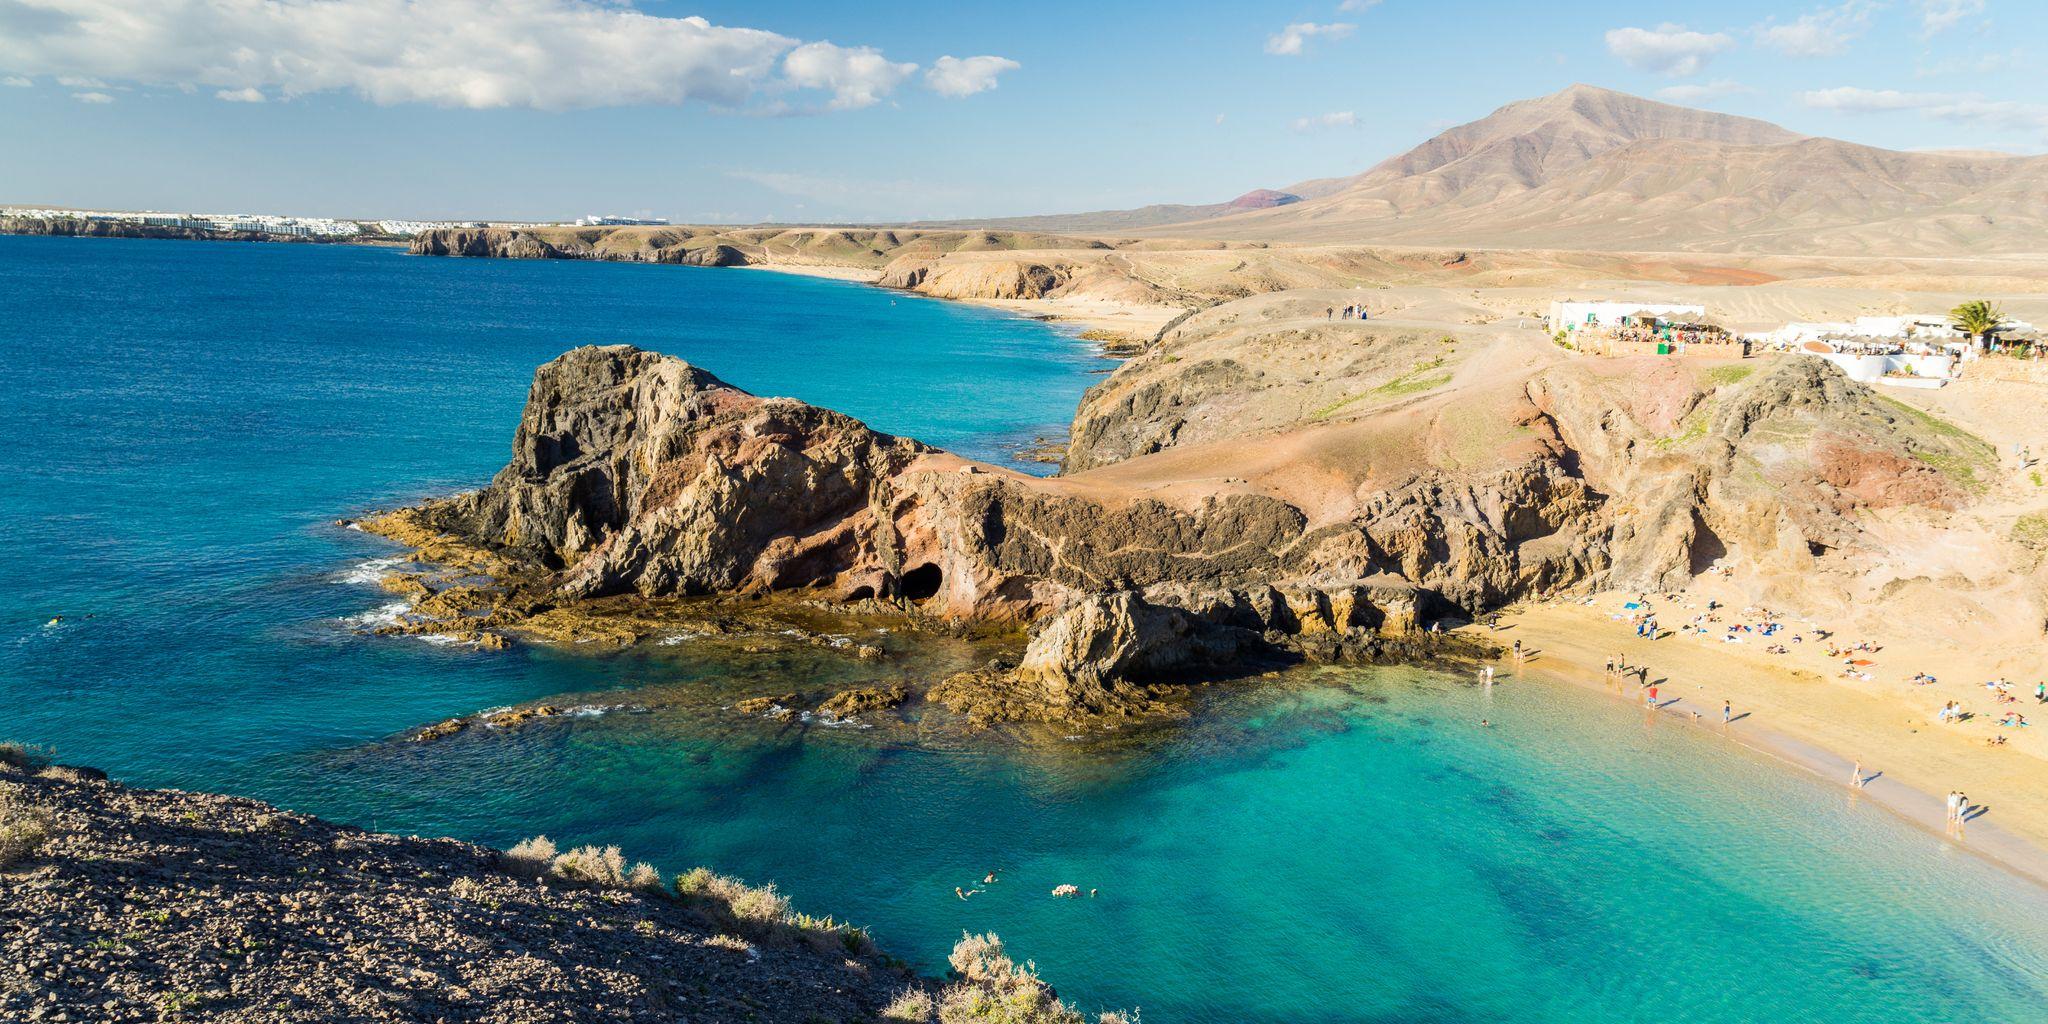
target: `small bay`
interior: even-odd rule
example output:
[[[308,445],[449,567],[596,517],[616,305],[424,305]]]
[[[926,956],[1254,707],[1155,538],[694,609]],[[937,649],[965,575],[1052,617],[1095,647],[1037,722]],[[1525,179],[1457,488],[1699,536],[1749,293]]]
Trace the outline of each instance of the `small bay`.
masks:
[[[507,844],[540,832],[566,843],[613,843],[670,871],[702,863],[784,888],[803,909],[872,925],[882,946],[936,972],[962,930],[995,931],[1083,1007],[1139,1006],[1151,1022],[1478,1021],[1894,1022],[2039,1020],[2048,1001],[2048,894],[1845,793],[1694,729],[1588,692],[1505,679],[1489,689],[1431,669],[1303,669],[1270,686],[1214,688],[1185,724],[1129,740],[1011,742],[946,733],[773,723],[732,713],[734,699],[863,679],[929,679],[984,657],[965,641],[895,638],[881,665],[816,650],[757,655],[686,639],[600,655],[532,647],[486,653],[355,631],[389,601],[368,569],[391,548],[333,524],[337,518],[480,484],[503,463],[533,367],[577,343],[630,343],[684,357],[752,392],[796,397],[995,462],[1063,426],[1102,362],[1074,337],[1005,314],[844,283],[757,272],[607,264],[427,259],[375,248],[0,237],[0,423],[14,456],[1,493],[0,738],[36,742],[135,784],[233,792],[370,827]],[[417,744],[396,737],[421,723],[539,698],[590,709],[537,727]]]

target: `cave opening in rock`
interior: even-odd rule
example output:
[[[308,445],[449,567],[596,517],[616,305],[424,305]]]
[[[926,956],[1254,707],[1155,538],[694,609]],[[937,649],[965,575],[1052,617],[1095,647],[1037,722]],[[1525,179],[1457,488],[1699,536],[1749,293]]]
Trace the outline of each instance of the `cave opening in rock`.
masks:
[[[1689,572],[1696,576],[1706,573],[1718,562],[1729,554],[1727,547],[1696,512],[1694,518],[1694,533],[1688,552]]]
[[[905,573],[899,581],[899,592],[903,598],[914,601],[922,601],[937,595],[943,580],[942,572],[936,564],[924,563]]]
[[[855,588],[845,596],[845,600],[851,602],[871,599],[875,597],[875,590],[873,586],[863,585]]]

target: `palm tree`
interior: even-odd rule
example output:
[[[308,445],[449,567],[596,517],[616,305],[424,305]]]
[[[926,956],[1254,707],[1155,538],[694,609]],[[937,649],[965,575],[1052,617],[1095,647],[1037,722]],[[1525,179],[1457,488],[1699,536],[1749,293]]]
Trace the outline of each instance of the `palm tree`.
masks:
[[[1987,347],[1991,337],[2005,327],[2006,319],[2001,309],[1986,300],[1974,300],[1955,307],[1950,314],[1951,325],[1956,329],[1976,339],[1980,348]]]

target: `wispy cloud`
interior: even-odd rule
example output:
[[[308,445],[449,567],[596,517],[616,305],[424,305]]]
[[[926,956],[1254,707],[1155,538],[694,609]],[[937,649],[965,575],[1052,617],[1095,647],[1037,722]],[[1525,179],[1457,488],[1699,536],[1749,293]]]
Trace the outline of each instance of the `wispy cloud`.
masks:
[[[1294,132],[1304,134],[1341,128],[1357,127],[1358,121],[1354,111],[1329,112],[1315,116],[1298,118],[1291,122],[1290,127]]]
[[[23,88],[34,86],[33,80],[26,77],[15,75],[0,77],[0,85]]]
[[[1666,23],[1653,30],[1636,27],[1627,27],[1610,30],[1604,35],[1608,52],[1636,69],[1673,77],[1687,77],[1701,72],[1712,57],[1734,47],[1736,40],[1724,33],[1706,33],[1690,30],[1680,24]]]
[[[115,102],[115,97],[105,92],[93,91],[73,93],[73,98],[79,102],[98,105],[103,104],[110,104]]]
[[[1984,74],[2004,70],[2021,65],[2026,59],[2024,50],[2015,49],[1998,53],[1967,52],[1940,60],[1928,61],[1923,57],[1913,70],[1914,77],[1921,79],[1954,75]]]
[[[219,99],[230,102],[251,103],[262,103],[266,101],[267,97],[262,91],[254,88],[245,88],[232,90],[226,89],[218,90],[214,95]]]
[[[1849,43],[1868,29],[1870,15],[1876,6],[1871,0],[1848,0],[1839,6],[1814,10],[1788,23],[1767,22],[1753,29],[1759,45],[1793,57],[1831,57],[1847,52]]]
[[[958,98],[997,88],[1000,74],[1020,69],[1021,65],[1015,61],[995,56],[984,55],[965,58],[941,56],[925,76],[926,86],[943,96]]]
[[[1804,92],[1800,98],[1807,107],[1857,114],[1896,112],[1913,112],[1937,120],[2048,136],[2048,104],[1988,99],[1973,93],[1928,93],[1846,87]]]
[[[725,172],[727,177],[752,183],[780,194],[826,204],[862,215],[884,215],[928,211],[937,206],[955,204],[970,198],[973,194],[964,188],[908,179],[862,180],[834,174],[823,175],[789,172],[738,169]]]
[[[823,90],[830,110],[868,107],[889,96],[918,69],[915,63],[892,61],[871,47],[809,42],[761,29],[716,25],[701,17],[669,17],[646,13],[621,0],[305,0],[0,0],[0,73],[164,87],[285,98],[345,90],[376,104],[420,103],[462,108],[529,108],[552,111],[623,105],[703,103],[732,110],[795,89]],[[966,58],[933,86],[946,96],[991,88],[1002,58]]]
[[[1343,0],[1337,7],[1341,12],[1363,12],[1379,5],[1383,0]]]
[[[1754,89],[1732,80],[1722,79],[1703,84],[1686,83],[1660,88],[1656,94],[1658,98],[1675,103],[1698,103],[1731,96],[1753,93]]]
[[[1301,22],[1287,25],[1279,32],[1269,37],[1265,44],[1265,52],[1272,55],[1293,56],[1302,54],[1309,40],[1315,38],[1335,40],[1347,37],[1355,31],[1355,24],[1339,22],[1324,24]]]
[[[1922,14],[1922,30],[1924,35],[1930,36],[1947,31],[1969,19],[1983,14],[1986,6],[1985,0],[1918,0],[1917,4]]]

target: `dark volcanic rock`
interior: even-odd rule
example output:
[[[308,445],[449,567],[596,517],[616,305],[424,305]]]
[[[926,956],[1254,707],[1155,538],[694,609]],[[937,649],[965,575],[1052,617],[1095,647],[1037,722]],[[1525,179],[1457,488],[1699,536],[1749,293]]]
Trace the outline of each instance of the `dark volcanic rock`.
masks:
[[[871,953],[727,934],[725,916],[683,899],[617,886],[580,885],[508,874],[504,854],[468,843],[369,833],[238,798],[125,788],[73,769],[51,768],[35,774],[0,762],[0,783],[10,800],[53,818],[53,838],[36,856],[0,873],[0,1021],[465,1022],[770,1021],[871,1020],[906,987],[936,987],[902,973]]]

